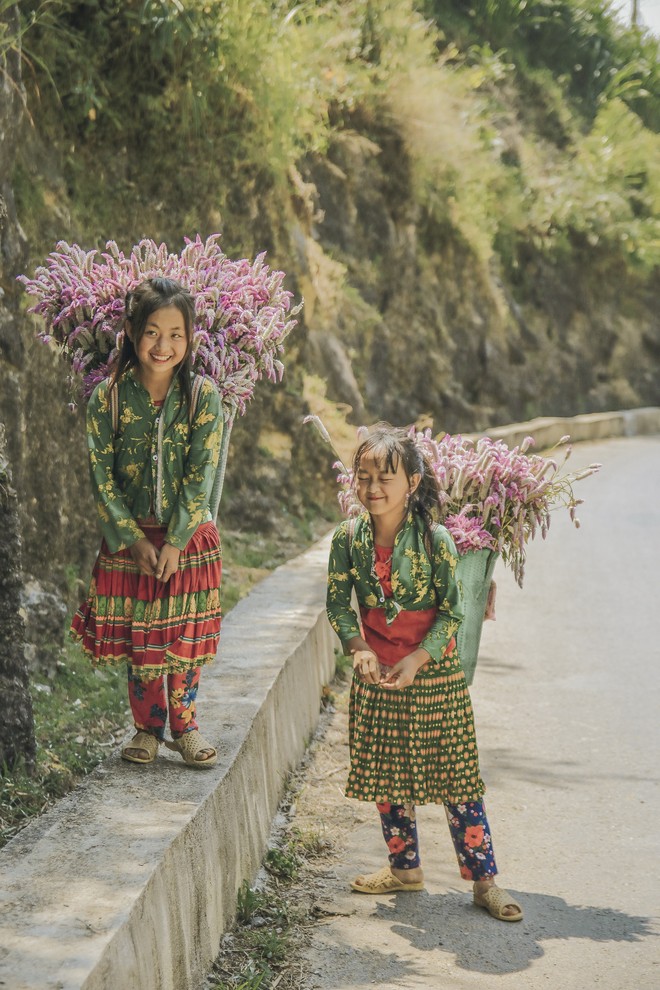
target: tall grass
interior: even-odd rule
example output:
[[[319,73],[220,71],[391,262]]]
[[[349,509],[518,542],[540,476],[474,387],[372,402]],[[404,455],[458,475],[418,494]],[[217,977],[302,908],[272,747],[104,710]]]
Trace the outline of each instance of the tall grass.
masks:
[[[475,35],[495,49],[506,49],[521,67],[541,67],[549,69],[555,78],[563,81],[567,92],[590,118],[596,114],[602,100],[612,93],[612,87],[638,113],[649,127],[660,130],[660,44],[655,36],[636,28],[624,26],[613,14],[613,3],[608,0],[471,0],[470,4],[455,0],[423,0],[420,5],[444,29]],[[620,90],[621,73],[625,75],[626,89]]]
[[[136,215],[150,234],[221,226],[227,250],[253,250],[248,233],[255,227],[259,248],[276,249],[272,232],[288,209],[292,171],[312,156],[325,154],[338,131],[355,128],[378,140],[384,129],[402,136],[412,182],[410,194],[425,214],[455,229],[483,260],[519,239],[530,238],[546,253],[570,250],[574,233],[618,252],[630,263],[650,269],[657,259],[657,176],[639,157],[658,154],[654,133],[660,124],[660,64],[657,40],[616,23],[605,0],[417,0],[187,0],[60,0],[24,0],[21,12],[34,56],[25,75],[32,110],[68,168],[67,179],[89,228],[94,210],[103,217],[98,236],[133,236]],[[103,204],[93,202],[99,181],[103,184]]]

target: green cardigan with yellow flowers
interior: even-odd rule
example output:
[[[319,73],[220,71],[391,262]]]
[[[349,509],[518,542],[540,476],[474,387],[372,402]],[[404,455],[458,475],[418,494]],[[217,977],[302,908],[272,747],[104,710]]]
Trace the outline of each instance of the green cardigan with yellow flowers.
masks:
[[[463,617],[461,593],[455,578],[458,555],[453,540],[444,526],[435,525],[431,532],[420,514],[411,510],[396,537],[392,554],[392,598],[385,598],[374,568],[374,538],[370,515],[365,512],[356,518],[351,538],[349,520],[342,522],[335,531],[332,541],[329,562],[326,607],[330,623],[344,645],[353,637],[361,635],[358,617],[351,604],[351,595],[354,587],[359,605],[366,608],[384,608],[388,624],[394,621],[401,610],[412,611],[437,607],[437,617],[428,633],[420,644],[434,660],[439,660],[456,634]]]
[[[145,535],[136,520],[152,518],[167,528],[166,542],[183,550],[200,524],[211,520],[209,501],[218,463],[223,424],[220,397],[214,384],[208,379],[203,379],[191,424],[182,398],[179,379],[175,376],[162,406],[156,406],[132,369],[124,373],[118,384],[119,427],[116,436],[113,428],[109,379],[100,383],[91,396],[87,409],[87,435],[91,478],[102,532],[111,553],[127,548]]]

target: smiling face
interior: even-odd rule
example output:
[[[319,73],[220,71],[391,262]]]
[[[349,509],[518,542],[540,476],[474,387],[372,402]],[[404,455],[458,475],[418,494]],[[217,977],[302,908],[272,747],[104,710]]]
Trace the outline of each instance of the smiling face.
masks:
[[[376,451],[366,451],[360,459],[356,477],[356,489],[359,500],[372,515],[381,519],[398,522],[405,516],[407,505],[407,498],[416,488],[419,483],[420,475],[414,475],[409,479],[406,474],[400,457],[395,457],[388,460],[385,456],[378,457]]]
[[[143,331],[138,340],[133,341],[139,366],[141,380],[145,386],[164,384],[168,387],[177,368],[186,357],[189,345],[186,321],[183,314],[176,305],[168,305],[156,309],[147,317]]]

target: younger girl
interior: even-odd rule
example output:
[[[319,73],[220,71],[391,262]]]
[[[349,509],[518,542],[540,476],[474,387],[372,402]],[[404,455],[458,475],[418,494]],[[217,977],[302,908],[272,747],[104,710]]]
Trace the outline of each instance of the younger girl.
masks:
[[[495,885],[496,865],[485,810],[470,696],[456,647],[456,636],[462,617],[461,597],[454,575],[458,555],[446,528],[432,523],[431,509],[439,503],[436,477],[410,435],[387,424],[378,424],[356,450],[353,467],[357,496],[367,512],[338,526],[333,538],[329,565],[327,614],[347,653],[353,655],[354,676],[351,689],[349,723],[351,763],[346,796],[377,803],[390,864],[374,874],[358,876],[351,886],[356,891],[369,894],[423,890],[414,806],[429,803],[444,803],[462,877],[474,881],[474,902],[501,921],[520,921],[523,912],[512,896]],[[350,602],[353,588],[359,602],[361,626]]]
[[[218,461],[222,424],[218,391],[210,380],[192,377],[191,363],[194,307],[192,297],[178,283],[166,278],[151,278],[127,294],[124,340],[112,376],[98,385],[90,399],[87,412],[87,431],[91,476],[103,540],[92,574],[89,596],[73,618],[72,631],[95,666],[127,663],[129,699],[137,733],[122,751],[122,758],[140,764],[153,763],[164,734],[168,714],[172,741],[165,744],[179,752],[187,764],[208,768],[218,759],[215,749],[200,736],[195,716],[200,667],[213,659],[219,642],[221,557],[219,536],[209,510],[209,498]]]

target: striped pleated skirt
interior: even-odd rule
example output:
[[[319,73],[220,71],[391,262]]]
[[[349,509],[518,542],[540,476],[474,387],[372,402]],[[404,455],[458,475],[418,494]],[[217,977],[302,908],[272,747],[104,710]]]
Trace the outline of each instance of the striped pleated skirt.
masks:
[[[216,655],[220,634],[221,612],[220,606],[221,554],[219,535],[214,522],[201,524],[181,554],[177,572],[164,584],[153,577],[141,574],[127,549],[111,554],[104,541],[93,569],[88,598],[79,608],[72,621],[71,633],[95,666],[117,665],[123,662],[131,663],[133,676],[146,681],[165,674],[183,672],[210,662]],[[166,527],[142,525],[146,537],[160,550],[166,534]]]
[[[376,685],[369,685],[354,677],[351,689],[349,712],[349,736],[351,763],[345,795],[359,800],[405,804],[449,803],[454,805],[481,799],[485,789],[481,777],[471,701],[465,677],[454,643],[441,660],[430,662],[418,672],[412,685],[400,690],[389,690]]]

